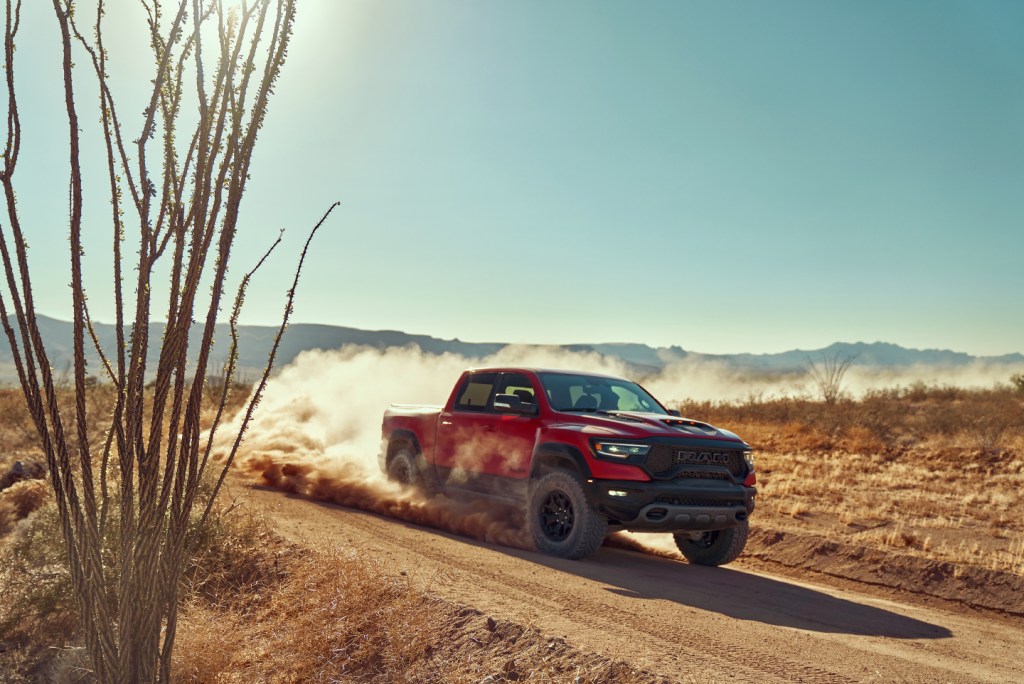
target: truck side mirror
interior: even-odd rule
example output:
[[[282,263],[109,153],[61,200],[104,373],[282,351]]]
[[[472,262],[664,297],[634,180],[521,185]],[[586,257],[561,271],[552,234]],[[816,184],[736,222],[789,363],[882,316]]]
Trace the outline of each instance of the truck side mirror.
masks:
[[[668,409],[668,414],[675,417],[681,417],[681,413],[679,410],[673,409]]]
[[[497,394],[494,399],[493,405],[495,412],[525,415],[530,415],[536,413],[536,404],[523,402],[519,396],[514,394]]]

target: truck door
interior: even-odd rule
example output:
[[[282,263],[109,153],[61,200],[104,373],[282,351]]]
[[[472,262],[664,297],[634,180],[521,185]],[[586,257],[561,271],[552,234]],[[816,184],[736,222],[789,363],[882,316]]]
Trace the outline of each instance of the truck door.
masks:
[[[540,422],[536,391],[527,375],[513,372],[503,372],[493,395],[515,395],[526,407],[533,406],[533,412],[528,414],[493,411],[493,396],[491,405],[490,422],[485,428],[495,438],[488,440],[486,459],[482,468],[485,474],[497,478],[493,493],[515,495],[518,485],[523,485],[524,492]]]
[[[469,485],[469,480],[480,470],[483,459],[481,455],[482,444],[491,422],[488,410],[500,374],[496,372],[469,373],[464,379],[451,406],[442,411],[438,419],[434,464],[437,479],[447,486],[461,488],[476,488]]]
[[[528,376],[522,373],[481,372],[472,374],[464,380],[450,411],[443,411],[439,419],[435,467],[439,478],[446,486],[511,497],[524,495],[536,434],[540,423],[536,392]],[[525,406],[534,405],[534,412],[528,415],[496,412],[494,408],[494,397],[499,394],[515,394]]]

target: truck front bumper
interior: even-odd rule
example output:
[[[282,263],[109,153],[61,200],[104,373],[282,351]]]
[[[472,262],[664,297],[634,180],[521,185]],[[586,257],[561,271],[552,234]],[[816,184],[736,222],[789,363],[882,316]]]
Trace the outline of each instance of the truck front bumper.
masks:
[[[634,482],[603,480],[593,480],[591,493],[599,511],[608,517],[610,523],[628,530],[669,532],[717,530],[740,526],[754,510],[756,489],[724,481],[685,479],[659,482]]]

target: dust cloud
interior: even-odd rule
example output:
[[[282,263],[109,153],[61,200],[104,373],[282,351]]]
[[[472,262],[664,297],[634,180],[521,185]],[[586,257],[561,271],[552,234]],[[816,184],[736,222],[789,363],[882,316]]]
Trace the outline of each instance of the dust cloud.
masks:
[[[781,398],[820,398],[817,387],[806,372],[768,372],[733,366],[720,361],[687,359],[669,364],[662,372],[651,376],[635,378],[664,403],[670,406],[686,400],[728,402]],[[920,384],[931,386],[951,386],[963,388],[984,389],[1007,384],[1011,375],[1024,372],[1024,364],[992,364],[980,361],[962,366],[917,365],[906,367],[851,366],[841,381],[844,395],[859,399],[869,392],[900,387],[905,388]]]
[[[382,415],[391,403],[444,405],[459,374],[467,367],[508,366],[549,367],[634,377],[670,407],[680,400],[740,401],[755,398],[814,396],[814,389],[805,374],[776,375],[756,374],[712,361],[679,360],[655,375],[637,376],[625,362],[596,353],[568,352],[560,348],[509,346],[489,358],[471,359],[453,354],[431,355],[415,347],[383,350],[363,347],[305,351],[270,381],[235,460],[235,467],[270,486],[315,499],[324,500],[483,540],[521,548],[532,548],[520,509],[484,501],[457,501],[440,496],[426,497],[387,481],[378,467]],[[979,365],[960,368],[919,367],[895,371],[851,367],[843,385],[851,395],[860,395],[870,390],[918,383],[989,387],[1004,381],[1018,368]],[[660,555],[678,554],[665,543],[640,543],[637,539],[618,535],[620,545],[632,545]],[[215,453],[226,454],[241,415],[219,431],[214,444]]]
[[[626,370],[623,363],[596,354],[566,354],[559,349],[511,347],[488,359],[472,360],[454,354],[429,355],[416,348],[380,350],[362,347],[350,347],[331,351],[315,350],[304,352],[270,381],[237,455],[234,468],[259,479],[263,484],[314,499],[329,501],[482,540],[520,548],[533,548],[519,508],[486,501],[458,501],[440,496],[427,497],[387,481],[379,468],[377,457],[381,446],[381,424],[384,411],[394,402],[443,406],[461,372],[470,366],[519,365],[572,368],[624,375]],[[241,418],[240,414],[218,432],[214,445],[215,454],[226,455]],[[459,459],[461,464],[472,468],[470,449]]]
[[[938,386],[949,386],[973,389],[987,389],[1002,385],[1008,385],[1010,376],[1014,374],[1024,373],[1024,364],[994,364],[977,361],[970,364],[955,367],[920,365],[896,369],[865,366],[852,366],[844,379],[844,388],[854,397],[863,396],[866,392],[895,387],[910,387],[915,385]]]

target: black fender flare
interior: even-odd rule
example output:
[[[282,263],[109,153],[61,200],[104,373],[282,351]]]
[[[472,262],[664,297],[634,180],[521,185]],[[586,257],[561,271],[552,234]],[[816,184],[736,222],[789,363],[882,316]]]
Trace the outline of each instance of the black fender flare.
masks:
[[[585,488],[592,475],[585,457],[575,446],[562,443],[550,442],[540,444],[535,448],[532,460],[530,478],[532,482],[553,470],[558,469],[574,472],[579,476]]]

